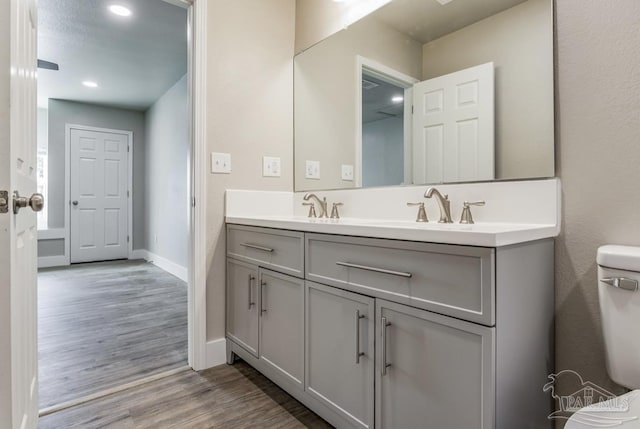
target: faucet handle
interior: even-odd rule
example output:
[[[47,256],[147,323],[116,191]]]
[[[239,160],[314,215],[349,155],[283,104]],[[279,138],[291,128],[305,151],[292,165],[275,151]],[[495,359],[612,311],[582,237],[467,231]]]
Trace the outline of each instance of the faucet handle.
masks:
[[[305,202],[301,204],[304,206],[309,206],[309,210],[308,215],[309,218],[316,218],[317,216],[314,203],[307,203]]]
[[[486,201],[479,201],[471,202],[463,201],[463,209],[460,221],[460,224],[474,224],[474,221],[471,212],[470,206],[484,206]]]
[[[418,206],[418,212],[416,220],[416,222],[428,222],[427,214],[426,213],[425,206],[424,202],[418,202],[414,203],[410,202],[406,202],[407,206]]]
[[[332,208],[331,214],[330,218],[335,219],[339,219],[340,217],[338,209],[338,207],[343,205],[343,203],[339,202],[337,203],[333,203]]]

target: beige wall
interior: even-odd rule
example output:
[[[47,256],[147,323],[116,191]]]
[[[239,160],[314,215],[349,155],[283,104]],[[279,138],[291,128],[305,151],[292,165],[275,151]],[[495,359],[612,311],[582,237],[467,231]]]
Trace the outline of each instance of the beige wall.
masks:
[[[296,23],[295,52],[299,53],[347,26],[376,9],[389,2],[391,0],[359,0],[355,2],[339,2],[320,0],[296,0],[296,8],[295,15]]]
[[[207,191],[207,335],[209,339],[224,337],[225,268],[224,189],[292,190],[293,184],[293,102],[293,71],[295,0],[208,0],[208,28],[207,125],[208,152],[229,152],[232,159],[232,173],[228,175],[209,174],[206,181]],[[262,178],[262,159],[264,155],[281,157],[283,175],[279,178]]]
[[[341,164],[355,165],[356,115],[356,90],[362,84],[356,77],[357,59],[358,55],[378,62],[417,79],[421,76],[422,60],[422,45],[381,22],[373,20],[364,20],[351,25],[347,31],[340,32],[309,50],[297,55],[295,59],[295,166],[295,190],[309,190],[351,188],[356,182],[341,180]],[[320,161],[321,180],[305,179],[305,168],[306,160]]]
[[[493,61],[495,66],[495,80],[496,106],[495,115],[496,178],[505,179],[528,177],[549,177],[554,175],[554,169],[553,62],[552,0],[530,0],[517,6],[424,45],[423,56],[423,79],[429,79],[488,62]]]
[[[606,243],[640,245],[640,40],[640,2],[636,0],[557,0],[557,145],[558,171],[563,183],[562,233],[556,243],[556,327],[557,369],[574,369],[585,378],[610,389],[614,386],[606,374],[600,322],[595,259],[597,247]]]

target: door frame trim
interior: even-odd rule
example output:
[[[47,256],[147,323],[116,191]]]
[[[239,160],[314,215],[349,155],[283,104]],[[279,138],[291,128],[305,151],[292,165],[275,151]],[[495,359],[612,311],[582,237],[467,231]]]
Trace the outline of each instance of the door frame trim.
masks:
[[[127,153],[127,189],[129,193],[127,200],[127,236],[129,236],[127,258],[131,259],[133,251],[133,212],[132,208],[133,192],[133,158],[134,136],[132,131],[96,127],[65,123],[65,223],[64,228],[65,234],[64,238],[65,242],[65,260],[68,266],[71,262],[70,247],[70,207],[71,157],[70,138],[71,130],[76,130],[98,132],[123,135],[127,135],[129,150]]]

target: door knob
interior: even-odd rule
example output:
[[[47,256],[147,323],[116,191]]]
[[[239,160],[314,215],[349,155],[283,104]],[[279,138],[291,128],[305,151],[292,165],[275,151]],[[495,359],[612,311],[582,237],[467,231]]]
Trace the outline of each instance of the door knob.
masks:
[[[41,212],[44,207],[44,198],[42,194],[38,193],[34,193],[31,197],[29,201],[29,205],[35,213],[36,212]]]
[[[18,214],[21,208],[26,208],[24,207],[30,206],[34,212],[38,212],[42,210],[44,206],[44,199],[43,195],[39,193],[35,193],[29,198],[20,196],[18,191],[14,191],[13,200],[13,210],[14,214]]]
[[[75,200],[73,202],[72,200],[72,205],[74,206],[78,206],[78,202],[79,201]]]

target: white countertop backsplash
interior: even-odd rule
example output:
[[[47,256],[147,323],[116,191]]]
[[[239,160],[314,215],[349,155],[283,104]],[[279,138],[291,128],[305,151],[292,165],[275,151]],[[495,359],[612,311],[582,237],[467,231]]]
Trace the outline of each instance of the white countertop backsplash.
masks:
[[[557,236],[560,231],[560,179],[543,180],[515,181],[438,185],[434,186],[443,194],[448,194],[451,202],[451,213],[454,224],[444,225],[437,223],[440,216],[437,202],[433,199],[426,199],[422,196],[430,186],[387,187],[350,190],[316,191],[316,195],[327,198],[329,213],[333,202],[342,202],[340,209],[341,221],[314,219],[307,219],[308,208],[302,205],[304,193],[239,190],[226,190],[226,222],[249,225],[327,233],[438,242],[456,244],[499,246]],[[476,225],[471,226],[459,225],[463,202],[485,200],[486,206],[471,208]],[[428,225],[415,222],[418,207],[407,207],[406,203],[424,201],[429,220]]]

